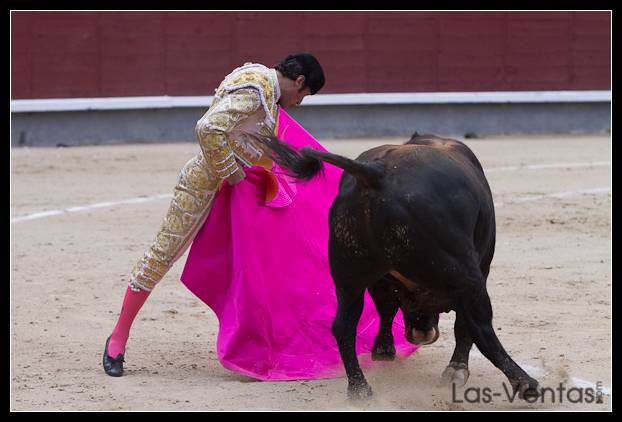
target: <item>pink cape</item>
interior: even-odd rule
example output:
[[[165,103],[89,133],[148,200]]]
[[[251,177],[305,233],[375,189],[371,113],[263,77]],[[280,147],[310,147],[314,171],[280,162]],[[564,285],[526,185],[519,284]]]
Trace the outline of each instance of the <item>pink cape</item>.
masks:
[[[223,366],[233,371],[262,380],[287,380],[344,377],[343,366],[331,328],[336,311],[335,289],[328,263],[329,209],[338,192],[338,185],[342,170],[326,163],[324,174],[306,182],[294,181],[275,165],[273,174],[259,165],[246,169],[247,179],[235,186],[225,184],[215,200],[211,213],[194,240],[181,277],[183,283],[215,312],[220,323],[216,354]],[[357,349],[363,368],[371,364],[369,357],[378,328],[379,318],[370,296],[366,292],[364,310],[358,325]],[[281,109],[277,134],[283,141],[295,147],[310,146],[325,151],[323,147],[294,120]],[[397,356],[406,357],[417,349],[405,339],[401,312],[397,314],[393,327]]]

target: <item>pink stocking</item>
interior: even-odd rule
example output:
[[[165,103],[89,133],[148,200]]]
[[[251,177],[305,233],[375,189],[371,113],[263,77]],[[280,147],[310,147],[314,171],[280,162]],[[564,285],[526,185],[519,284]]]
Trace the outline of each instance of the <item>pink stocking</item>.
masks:
[[[125,348],[133,321],[146,300],[150,293],[141,289],[137,292],[132,291],[128,286],[126,291],[119,319],[112,333],[108,347],[108,355],[113,358],[115,358],[120,354],[124,354]]]

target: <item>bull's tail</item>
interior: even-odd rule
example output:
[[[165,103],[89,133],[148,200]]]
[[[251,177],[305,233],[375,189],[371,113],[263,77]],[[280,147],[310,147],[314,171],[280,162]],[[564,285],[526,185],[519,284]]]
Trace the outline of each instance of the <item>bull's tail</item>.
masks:
[[[305,180],[309,180],[318,174],[323,168],[322,162],[326,162],[341,168],[346,172],[355,177],[359,183],[369,187],[376,188],[380,187],[384,174],[384,167],[378,163],[373,163],[356,161],[339,155],[316,150],[306,146],[298,151],[275,137],[258,137],[257,139],[262,146],[271,151],[273,160],[280,166],[288,170],[293,177]]]

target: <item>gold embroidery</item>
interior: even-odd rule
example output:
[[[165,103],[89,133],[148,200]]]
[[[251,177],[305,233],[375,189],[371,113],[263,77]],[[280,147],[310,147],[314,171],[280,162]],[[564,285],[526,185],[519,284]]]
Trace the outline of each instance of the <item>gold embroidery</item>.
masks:
[[[235,127],[262,108],[266,112],[261,125],[253,126],[253,131],[269,135],[273,133],[278,110],[275,100],[278,95],[278,84],[271,70],[260,65],[249,65],[237,69],[225,79],[217,91],[212,105],[202,118],[198,121],[195,129],[202,152],[187,163],[182,170],[169,207],[160,229],[151,245],[133,269],[130,280],[130,288],[151,291],[188,247],[210,212],[215,196],[223,179],[234,173],[238,167],[236,158],[248,165],[261,165],[267,168],[272,168],[272,161],[250,138],[239,133],[232,137]]]
[[[279,90],[278,83],[275,71],[259,64],[251,64],[240,67],[227,76],[216,92],[217,96],[222,95],[226,92],[230,92],[241,88],[252,87],[259,91],[261,101],[266,113],[266,123],[273,127],[278,113],[276,99]]]
[[[223,97],[214,99],[215,102],[206,113],[198,122],[196,128],[197,136],[208,166],[219,178],[227,178],[236,171],[238,167],[231,147],[227,138],[229,133],[238,123],[249,115],[258,110],[261,105],[257,91],[251,88],[237,90]]]
[[[131,274],[130,287],[135,290],[139,288],[150,292],[187,248],[210,211],[218,184],[219,179],[209,173],[204,166],[203,158],[199,155],[188,162],[183,168],[170,205],[160,229],[151,245],[136,265]]]

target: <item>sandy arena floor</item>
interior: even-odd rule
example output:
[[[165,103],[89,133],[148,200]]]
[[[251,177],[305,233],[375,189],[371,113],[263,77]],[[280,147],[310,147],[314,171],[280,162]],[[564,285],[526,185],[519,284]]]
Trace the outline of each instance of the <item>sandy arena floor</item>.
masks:
[[[494,313],[494,326],[508,353],[545,387],[559,388],[561,382],[566,392],[533,404],[507,401],[501,384],[507,379],[474,348],[470,363],[471,377],[466,387],[453,392],[439,385],[440,376],[453,352],[453,314],[441,315],[441,339],[403,361],[379,365],[365,373],[376,395],[366,405],[347,402],[345,379],[292,382],[259,382],[223,369],[214,354],[218,323],[214,314],[178,281],[186,258],[180,259],[150,297],[134,324],[126,355],[126,376],[111,379],[101,369],[102,348],[117,318],[129,271],[153,238],[168,205],[168,199],[151,197],[171,193],[182,165],[198,151],[197,143],[61,148],[11,149],[11,410],[459,410],[463,409],[610,410],[612,397],[606,393],[602,404],[582,400],[578,391],[568,393],[568,388],[590,386],[600,381],[604,393],[611,391],[611,293],[612,271],[611,242],[611,140],[609,136],[566,136],[501,137],[466,141],[482,161],[497,204],[497,248],[488,282]],[[403,143],[405,139],[388,138],[377,141],[345,140],[323,142],[330,151],[354,157],[367,148],[386,143]],[[95,204],[83,210],[44,216],[32,214]],[[477,403],[477,393],[486,388],[499,395]],[[143,203],[116,203],[136,197],[147,197]]]

